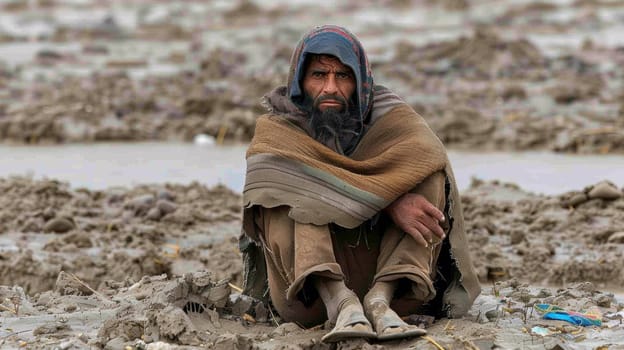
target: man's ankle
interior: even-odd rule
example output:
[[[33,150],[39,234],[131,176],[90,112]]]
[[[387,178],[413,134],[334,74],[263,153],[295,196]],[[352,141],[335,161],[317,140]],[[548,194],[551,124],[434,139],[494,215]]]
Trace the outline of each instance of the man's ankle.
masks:
[[[387,302],[391,301],[397,285],[396,281],[389,281],[387,282],[383,281],[379,281],[374,283],[374,284],[365,297],[365,302],[377,300],[384,300]]]
[[[359,303],[357,296],[354,292],[347,287],[343,280],[338,280],[317,276],[316,275],[313,283],[326,307],[328,319],[333,322],[335,321],[341,309],[352,301]]]

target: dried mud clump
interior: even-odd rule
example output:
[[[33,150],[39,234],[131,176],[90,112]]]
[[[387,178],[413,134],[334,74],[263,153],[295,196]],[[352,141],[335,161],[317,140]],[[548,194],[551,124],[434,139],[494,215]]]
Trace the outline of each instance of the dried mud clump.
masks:
[[[595,154],[618,153],[624,152],[624,135],[613,122],[603,126],[591,126],[596,125],[591,119],[578,116],[567,116],[559,115],[548,119],[537,115],[511,112],[501,117],[489,113],[496,113],[489,110],[487,115],[474,108],[468,107],[469,103],[459,102],[435,106],[430,106],[422,111],[425,118],[433,130],[446,145],[456,148],[498,150],[534,150],[547,149],[557,152],[587,154]]]
[[[32,250],[28,250],[23,252],[4,252],[0,253],[0,285],[14,285],[21,286],[27,293],[34,293],[53,289],[55,284],[55,280],[61,269],[59,261],[44,261],[35,256]]]
[[[0,232],[9,236],[16,246],[0,253],[0,284],[18,283],[30,294],[52,289],[62,281],[55,280],[61,271],[73,274],[95,288],[109,280],[124,281],[137,281],[143,276],[184,271],[192,262],[194,268],[214,268],[221,277],[239,281],[241,268],[235,242],[222,239],[225,234],[230,235],[240,220],[240,196],[222,186],[208,188],[198,183],[179,185],[138,186],[132,189],[117,188],[103,191],[70,188],[66,183],[50,180],[36,180],[22,177],[0,178],[0,189],[4,194],[0,199]],[[190,236],[199,243],[181,244]],[[223,248],[211,252],[211,248],[218,245]],[[213,235],[223,237],[217,244]]]
[[[53,180],[32,181],[32,179],[21,177],[13,177],[11,178],[0,178],[0,192],[4,194],[0,198],[0,207],[3,208],[0,212],[0,232],[14,231],[16,230],[35,231],[44,229],[45,225],[58,216],[62,215],[72,200],[73,196],[68,184]],[[47,227],[53,231],[59,228],[55,224],[54,227]]]
[[[451,144],[464,143],[467,147],[478,146],[484,138],[490,138],[496,127],[496,121],[486,118],[478,111],[474,109],[460,106],[439,111],[439,117],[434,116],[438,113],[432,113],[433,117],[429,118],[428,121],[432,128],[445,144]]]
[[[616,267],[623,256],[619,237],[624,220],[624,192],[611,182],[603,181],[579,191],[548,197],[527,193],[516,187],[497,183],[475,182],[469,190],[463,193],[464,213],[476,270],[483,281],[513,278],[538,283],[563,284],[573,282],[589,281],[605,286],[618,286],[624,284],[624,274]]]
[[[260,97],[276,85],[276,76],[259,74],[247,75],[242,70],[246,56],[232,51],[216,50],[207,54],[207,58],[200,62],[196,70],[169,77],[149,77],[142,79],[131,78],[125,73],[100,73],[85,77],[63,77],[55,81],[36,84],[27,95],[23,90],[20,97],[5,107],[0,108],[0,138],[6,142],[27,143],[52,143],[98,141],[181,140],[191,141],[197,134],[222,135],[229,140],[250,140],[253,134],[256,116],[264,111],[260,105]]]
[[[605,83],[603,79],[600,75],[587,73],[588,74],[583,74],[582,78],[577,74],[570,76],[561,79],[557,86],[548,89],[548,92],[558,104],[569,104],[598,97],[600,96],[605,87]]]
[[[395,61],[405,64],[410,64],[429,74],[457,74],[468,77],[481,78],[526,76],[528,70],[543,69],[546,62],[539,49],[526,39],[512,40],[504,40],[491,29],[481,28],[475,31],[473,37],[463,37],[455,41],[436,43],[418,47],[404,43],[398,44]]]
[[[555,151],[573,153],[620,153],[624,151],[624,132],[613,127],[603,127],[577,131],[563,134],[559,137],[559,142],[552,146]]]
[[[117,309],[116,316],[106,321],[98,333],[97,342],[102,345],[111,343],[126,342],[142,339],[148,342],[164,341],[168,343],[173,343],[187,345],[197,345],[204,344],[210,340],[210,335],[216,333],[215,325],[219,325],[219,318],[229,300],[230,289],[226,281],[214,281],[209,273],[201,272],[196,272],[169,281],[165,276],[146,277],[128,288],[123,288],[116,293],[119,301],[126,299],[135,301],[123,302]],[[201,329],[193,323],[192,318],[202,318],[204,326],[208,321],[207,330]],[[136,301],[139,295],[140,302]]]

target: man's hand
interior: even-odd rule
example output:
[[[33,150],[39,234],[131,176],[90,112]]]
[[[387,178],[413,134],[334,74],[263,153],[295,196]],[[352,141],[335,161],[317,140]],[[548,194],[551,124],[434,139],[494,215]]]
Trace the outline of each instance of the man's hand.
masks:
[[[434,242],[434,239],[443,240],[445,236],[444,231],[440,224],[445,220],[442,212],[428,201],[424,196],[412,193],[407,193],[400,197],[385,209],[398,227],[410,235],[419,243],[427,247]]]

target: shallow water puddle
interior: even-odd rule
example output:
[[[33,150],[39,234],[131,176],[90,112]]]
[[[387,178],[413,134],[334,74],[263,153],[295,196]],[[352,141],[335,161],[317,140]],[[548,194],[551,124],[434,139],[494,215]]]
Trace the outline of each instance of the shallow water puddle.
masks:
[[[214,146],[200,146],[188,143],[149,142],[145,143],[107,144],[77,144],[54,146],[0,146],[0,176],[19,175],[31,175],[37,179],[44,177],[68,182],[74,187],[85,187],[91,189],[101,189],[117,186],[128,186],[147,183],[189,183],[195,180],[208,186],[223,184],[236,191],[242,191],[244,183],[246,145]],[[468,188],[473,177],[485,180],[498,180],[517,184],[527,191],[546,194],[560,194],[567,191],[578,190],[606,179],[612,181],[619,187],[624,185],[624,155],[570,155],[541,152],[498,153],[450,151],[449,154],[460,190]]]

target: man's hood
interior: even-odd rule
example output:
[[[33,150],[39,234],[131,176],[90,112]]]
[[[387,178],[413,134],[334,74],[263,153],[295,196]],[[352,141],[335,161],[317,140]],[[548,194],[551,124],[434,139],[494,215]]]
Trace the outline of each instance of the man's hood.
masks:
[[[315,28],[303,36],[292,55],[288,80],[287,95],[291,101],[300,107],[299,102],[303,100],[302,82],[304,73],[306,57],[309,54],[323,54],[335,56],[345,65],[351,68],[356,78],[356,91],[355,102],[358,106],[361,134],[362,127],[372,108],[373,94],[373,79],[368,59],[364,50],[358,39],[345,28],[333,25],[323,25]]]

